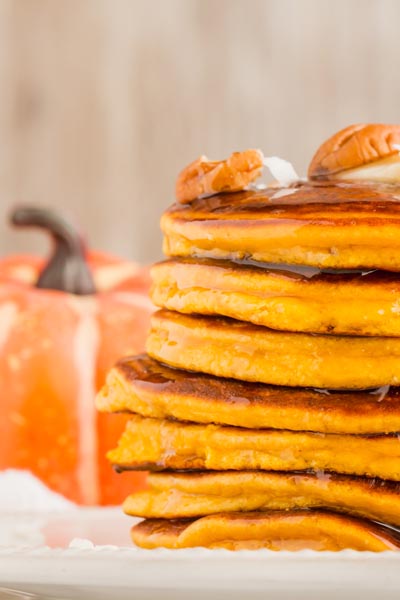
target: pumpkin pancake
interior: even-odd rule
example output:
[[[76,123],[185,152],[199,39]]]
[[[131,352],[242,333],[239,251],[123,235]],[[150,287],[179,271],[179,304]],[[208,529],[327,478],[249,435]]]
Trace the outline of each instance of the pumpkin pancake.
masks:
[[[147,352],[152,357],[173,367],[207,373],[218,376],[285,386],[300,386],[339,389],[356,389],[400,384],[400,338],[390,337],[367,337],[333,336],[275,331],[267,328],[224,318],[189,316],[170,311],[162,310],[153,315],[151,321],[152,326],[146,345]]]
[[[294,471],[312,470],[317,471],[326,471],[400,481],[400,441],[397,435],[360,436],[287,431],[283,430],[255,430],[224,426],[192,424],[133,416],[127,424],[116,449],[110,451],[107,456],[111,463],[119,470],[249,470]]]
[[[400,271],[400,186],[393,184],[307,181],[287,188],[269,187],[265,189],[221,194],[195,200],[188,205],[175,204],[162,216],[161,225],[164,235],[164,251],[167,256],[227,259],[250,259],[261,262],[295,264],[344,269],[365,268]]]
[[[388,550],[398,550],[400,546],[398,536],[395,531],[380,525],[342,515],[321,511],[301,511],[281,512],[265,512],[217,514],[193,520],[184,520],[170,521],[162,519],[146,520],[134,526],[131,531],[132,541],[139,546],[148,549],[161,547],[176,549],[202,546],[208,548],[224,548],[229,550],[256,549],[284,550],[295,551],[305,549],[321,551],[336,551],[347,549],[378,552]]]
[[[227,472],[181,473],[152,473],[148,478],[150,489],[134,493],[125,500],[124,511],[130,515],[146,518],[164,518],[171,519],[192,518],[217,513],[324,508],[357,516],[393,525],[400,526],[400,484],[381,480],[342,476],[335,474],[290,473],[257,471],[241,472]]]
[[[400,275],[383,271],[325,273],[313,267],[293,267],[286,265],[265,265],[261,266],[237,264],[229,261],[215,261],[204,259],[183,259],[160,262],[152,267],[153,286],[152,291],[152,301],[158,306],[183,313],[224,316],[268,327],[273,329],[300,332],[387,336],[400,336]]]
[[[355,434],[400,432],[400,388],[387,387],[353,392],[299,388],[291,388],[226,379],[169,368],[145,355],[121,359],[108,374],[106,383],[96,398],[96,406],[102,412],[134,412],[146,417],[153,417],[161,419],[174,419],[202,423],[212,423],[260,429],[269,428],[328,433],[346,433]]]

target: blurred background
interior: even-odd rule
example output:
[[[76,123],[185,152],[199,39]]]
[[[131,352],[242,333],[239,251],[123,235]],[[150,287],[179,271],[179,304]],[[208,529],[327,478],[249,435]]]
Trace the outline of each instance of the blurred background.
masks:
[[[0,0],[0,254],[46,249],[46,241],[37,233],[12,232],[6,225],[6,213],[15,201],[54,206],[74,216],[94,247],[149,263],[162,255],[158,222],[161,211],[173,201],[175,176],[183,166],[201,154],[222,159],[233,150],[257,147],[292,161],[302,175],[315,149],[328,135],[353,122],[399,122],[400,4],[399,0],[157,0]]]

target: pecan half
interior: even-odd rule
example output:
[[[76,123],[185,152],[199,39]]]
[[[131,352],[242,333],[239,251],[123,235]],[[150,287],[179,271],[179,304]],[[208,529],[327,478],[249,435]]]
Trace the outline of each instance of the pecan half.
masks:
[[[200,157],[189,165],[179,174],[176,185],[176,197],[179,203],[189,203],[200,196],[216,194],[222,192],[230,192],[242,190],[249,184],[257,179],[261,174],[263,166],[263,153],[259,150],[250,149],[242,152],[234,152],[228,159],[220,161],[211,161],[205,156]]]
[[[359,168],[390,157],[399,153],[400,135],[400,125],[370,124],[355,124],[340,131],[323,143],[314,156],[308,170],[309,179],[329,179],[344,171]]]

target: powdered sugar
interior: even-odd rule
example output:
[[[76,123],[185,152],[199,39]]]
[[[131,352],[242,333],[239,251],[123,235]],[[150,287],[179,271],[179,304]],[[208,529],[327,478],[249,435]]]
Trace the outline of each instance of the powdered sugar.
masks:
[[[37,512],[58,511],[73,508],[74,504],[59,494],[51,490],[29,471],[9,469],[4,471],[0,472],[0,512],[6,513],[25,512]]]

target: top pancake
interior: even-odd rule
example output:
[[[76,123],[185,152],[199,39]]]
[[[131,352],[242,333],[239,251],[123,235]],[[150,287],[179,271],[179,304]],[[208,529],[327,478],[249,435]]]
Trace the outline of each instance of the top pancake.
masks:
[[[354,269],[365,268],[400,271],[400,186],[384,184],[366,184],[319,182],[307,182],[296,186],[285,188],[270,187],[265,189],[221,194],[195,200],[189,205],[174,205],[162,216],[161,225],[164,235],[164,251],[168,256],[242,259],[250,259],[256,261],[307,265],[322,268]]]

